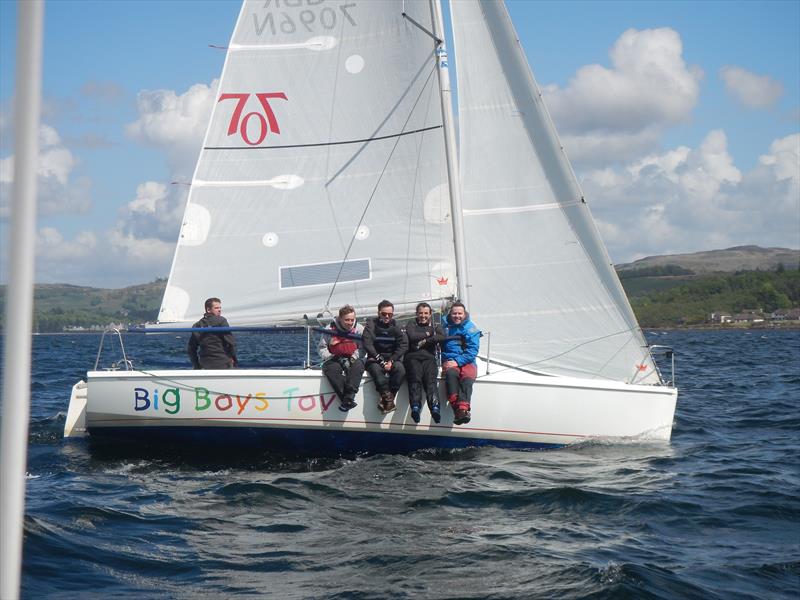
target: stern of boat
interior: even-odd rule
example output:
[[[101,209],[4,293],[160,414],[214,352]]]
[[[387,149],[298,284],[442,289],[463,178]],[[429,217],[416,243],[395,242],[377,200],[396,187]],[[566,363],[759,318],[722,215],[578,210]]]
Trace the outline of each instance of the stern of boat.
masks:
[[[88,398],[88,387],[85,381],[81,380],[73,386],[70,399],[64,430],[64,437],[84,437],[87,435],[86,426],[86,410]]]

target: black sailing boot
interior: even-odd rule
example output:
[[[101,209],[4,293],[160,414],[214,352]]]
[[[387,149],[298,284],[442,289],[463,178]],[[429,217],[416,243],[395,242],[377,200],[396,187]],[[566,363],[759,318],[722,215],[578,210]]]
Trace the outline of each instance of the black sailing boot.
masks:
[[[441,412],[440,403],[438,395],[438,390],[435,386],[427,390],[427,402],[430,414],[435,423],[439,423],[441,419]]]

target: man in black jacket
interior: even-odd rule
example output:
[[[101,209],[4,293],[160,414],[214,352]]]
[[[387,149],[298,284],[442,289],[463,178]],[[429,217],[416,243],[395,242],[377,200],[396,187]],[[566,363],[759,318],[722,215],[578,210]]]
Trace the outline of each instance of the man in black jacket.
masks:
[[[238,364],[233,334],[229,332],[212,333],[203,331],[192,333],[188,343],[187,350],[194,369],[223,369],[236,368]],[[227,320],[221,316],[221,300],[213,297],[205,300],[205,314],[192,328],[230,327]]]
[[[378,406],[384,415],[395,410],[395,397],[403,382],[405,375],[405,369],[401,359],[408,348],[408,341],[404,332],[394,319],[394,306],[389,300],[382,300],[378,306],[378,316],[368,320],[363,333],[363,344],[367,354],[367,361],[366,368],[374,382],[380,398]]]
[[[416,306],[416,318],[408,323],[405,329],[409,345],[409,349],[403,358],[406,369],[412,420],[416,423],[420,423],[420,418],[423,388],[427,397],[428,408],[435,423],[439,423],[441,414],[437,378],[438,373],[437,352],[437,347],[445,338],[442,328],[432,322],[432,309],[428,303],[422,302]]]

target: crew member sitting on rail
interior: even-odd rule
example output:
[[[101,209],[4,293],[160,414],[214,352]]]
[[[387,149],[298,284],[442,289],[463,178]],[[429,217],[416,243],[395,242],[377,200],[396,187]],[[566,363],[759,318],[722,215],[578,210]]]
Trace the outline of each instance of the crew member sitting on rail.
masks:
[[[449,313],[443,320],[443,329],[448,338],[459,335],[460,339],[448,339],[441,343],[442,370],[448,396],[448,401],[454,412],[454,425],[460,425],[468,423],[471,418],[471,396],[473,384],[477,376],[477,368],[476,359],[479,348],[480,332],[471,321],[463,303],[456,301],[451,306]]]
[[[323,363],[322,370],[340,400],[339,410],[346,412],[356,407],[355,396],[359,389],[364,368],[363,354],[361,336],[364,330],[363,326],[356,323],[356,316],[355,309],[349,305],[345,305],[339,311],[339,315],[330,325],[331,333],[323,333],[318,346],[318,351]]]
[[[378,407],[384,415],[396,410],[395,397],[400,388],[405,377],[405,368],[401,359],[408,348],[408,341],[404,332],[394,319],[394,306],[389,300],[382,300],[378,306],[378,316],[369,319],[365,328],[363,340],[367,356],[367,363],[366,367],[372,378],[380,397]]]
[[[427,402],[430,413],[435,423],[440,423],[440,404],[437,379],[438,372],[436,356],[438,346],[445,338],[441,326],[432,323],[432,309],[428,303],[422,302],[416,306],[416,318],[408,323],[405,328],[410,348],[403,358],[406,369],[412,420],[416,423],[420,423],[420,418],[423,388],[427,397]]]

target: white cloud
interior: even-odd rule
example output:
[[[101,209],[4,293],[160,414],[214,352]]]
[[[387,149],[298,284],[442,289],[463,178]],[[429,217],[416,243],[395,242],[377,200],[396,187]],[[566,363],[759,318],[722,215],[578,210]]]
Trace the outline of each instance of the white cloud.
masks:
[[[179,231],[188,188],[154,181],[145,181],[137,186],[135,196],[119,209],[116,222],[102,233],[83,232],[68,240],[56,227],[44,227],[37,233],[37,282],[65,282],[110,287],[150,280],[168,273]],[[130,138],[166,152],[173,179],[190,179],[201,144],[216,92],[217,81],[208,86],[199,83],[180,95],[168,90],[140,93],[138,99],[139,118],[125,129]],[[77,161],[52,127],[43,126],[41,131],[42,157],[39,169],[40,211],[49,214],[64,212],[71,206],[77,213],[89,206],[75,201],[88,196],[89,181],[72,178]],[[0,159],[0,184],[9,184],[13,178],[13,157]],[[90,86],[83,90],[112,95],[117,92],[110,87]],[[60,198],[60,205],[52,202]]]
[[[145,265],[154,271],[159,268],[165,273],[169,267],[169,262],[173,255],[175,242],[165,242],[156,238],[137,238],[132,234],[121,229],[114,229],[109,234],[109,241],[113,250],[131,264],[136,264],[138,269]]]
[[[168,186],[162,183],[150,181],[138,185],[136,197],[120,210],[120,218],[115,227],[115,239],[154,239],[168,242],[174,247],[179,234],[180,223],[186,200],[186,193],[188,188],[181,186]]]
[[[186,188],[149,181],[137,186],[136,196],[120,209],[118,221],[102,234],[84,230],[68,240],[57,227],[47,226],[38,230],[36,244],[36,281],[41,282],[65,282],[103,287],[115,287],[152,280],[168,273],[175,247],[185,200]]]
[[[214,80],[210,85],[200,84],[194,85],[181,95],[172,90],[143,91],[138,94],[137,103],[140,118],[126,127],[126,134],[135,140],[161,149],[167,154],[171,169],[176,177],[186,179],[190,178],[194,168],[208,123],[216,95],[219,80]]]
[[[753,170],[744,174],[735,166],[727,148],[727,139],[724,131],[711,131],[697,148],[680,147],[660,154],[652,154],[622,167],[608,167],[587,172],[582,179],[582,185],[604,239],[615,262],[626,262],[644,256],[750,244],[773,246],[800,247],[800,135],[796,134],[774,141]]]
[[[649,127],[636,132],[632,132],[601,130],[593,130],[582,133],[560,135],[560,139],[571,161],[576,164],[598,165],[632,160],[649,152],[658,146],[661,135],[660,129],[656,127]]]
[[[783,87],[781,83],[765,75],[761,76],[736,66],[723,66],[720,71],[720,76],[725,84],[727,92],[743,105],[749,108],[767,108],[774,105],[783,93]]]
[[[97,238],[93,232],[85,231],[78,233],[73,240],[65,240],[63,236],[57,229],[50,227],[43,227],[37,232],[36,247],[36,255],[44,260],[55,261],[63,263],[69,263],[73,261],[91,257],[97,245]]]
[[[666,126],[687,121],[697,101],[703,73],[699,68],[687,66],[682,56],[682,42],[678,33],[668,28],[640,30],[629,29],[620,36],[610,51],[612,69],[596,64],[580,68],[564,89],[551,85],[543,89],[548,107],[559,129],[564,135],[564,144],[572,161],[600,164],[626,160],[656,148],[660,133]]]
[[[84,177],[72,177],[78,162],[70,150],[64,145],[57,131],[47,124],[41,124],[39,131],[39,160],[37,166],[37,209],[40,216],[64,214],[83,214],[91,208],[90,181]],[[0,218],[7,218],[9,214],[14,178],[14,154],[0,158]],[[12,129],[6,125],[4,129]]]
[[[166,275],[174,253],[188,191],[187,187],[146,180],[137,186],[135,197],[120,208],[117,221],[103,236],[104,261],[111,257],[117,266],[116,274],[125,277],[125,283]],[[165,151],[174,180],[190,180],[216,96],[217,80],[210,85],[196,84],[180,95],[171,90],[143,91],[136,98],[140,118],[126,126],[126,133],[131,139]]]
[[[798,166],[798,156],[800,156],[800,134],[794,134],[773,142],[770,147],[770,154],[762,155],[759,159],[759,164],[772,170],[777,180],[783,180],[788,179],[793,181],[796,186],[800,177],[800,169]]]
[[[119,287],[152,280],[167,273],[175,244],[154,238],[137,238],[121,229],[116,228],[100,235],[90,231],[81,231],[69,240],[55,227],[43,227],[36,234],[36,282],[41,283],[67,283],[100,287]],[[5,260],[0,260],[0,273],[3,269]]]

